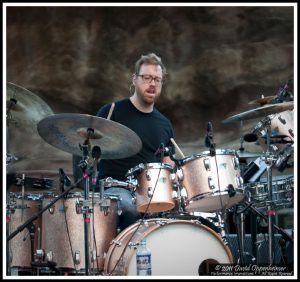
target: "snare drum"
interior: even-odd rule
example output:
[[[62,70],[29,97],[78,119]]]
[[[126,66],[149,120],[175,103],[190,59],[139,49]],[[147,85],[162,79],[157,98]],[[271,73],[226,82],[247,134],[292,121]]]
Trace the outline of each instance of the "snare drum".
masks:
[[[185,208],[187,211],[214,212],[229,208],[241,202],[244,198],[243,190],[242,187],[243,181],[240,175],[239,162],[233,150],[218,149],[215,156],[211,156],[207,150],[201,154],[189,156],[182,160],[183,164],[177,171],[177,175],[182,187],[181,191],[181,195],[185,200]]]
[[[206,275],[205,271],[210,263],[217,264],[233,263],[233,257],[231,252],[227,245],[223,242],[221,236],[216,233],[212,230],[198,221],[175,220],[169,219],[152,219],[142,222],[138,222],[124,230],[115,238],[108,252],[105,260],[104,275],[126,275],[133,276],[137,275],[136,270],[136,250],[135,246],[139,244],[141,240],[146,239],[147,245],[151,252],[152,275],[157,276],[165,275],[172,276],[180,275],[193,276]]]
[[[137,210],[142,213],[151,212],[161,212],[171,210],[175,205],[173,197],[172,169],[172,166],[168,164],[156,163],[151,163],[147,164],[140,164],[132,169],[127,173],[130,175],[134,175],[137,179],[138,184],[135,193]]]
[[[63,198],[54,203],[54,205],[44,212],[42,218],[44,222],[42,226],[42,246],[48,258],[57,263],[57,267],[61,269],[65,272],[74,273],[84,273],[85,265],[85,260],[84,217],[82,213],[84,207],[88,204],[91,211],[88,232],[88,239],[91,270],[95,273],[99,273],[103,270],[104,258],[109,247],[111,240],[117,235],[118,205],[118,198],[111,195],[105,195],[101,200],[98,193],[89,193],[89,202],[85,203],[84,197],[83,193],[76,192],[72,193],[68,193],[66,199]],[[49,196],[43,200],[43,208],[53,200],[54,194],[51,197]]]
[[[276,209],[282,208],[293,207],[294,181],[294,177],[291,175],[287,176],[272,176],[272,201]],[[247,198],[249,202],[253,203],[255,207],[267,207],[270,203],[268,193],[268,187],[266,178],[260,182],[250,183],[245,184],[245,193]]]
[[[38,193],[14,193],[10,192],[9,194],[7,208],[8,230],[9,234],[15,231],[30,218],[34,215],[40,211],[42,203],[42,194]],[[41,235],[41,217],[40,217],[33,221],[35,234],[34,239],[34,245],[32,250],[31,245],[31,239],[28,227],[23,230],[10,240],[8,245],[9,251],[9,259],[10,267],[17,268],[21,270],[24,268],[31,268],[32,256],[38,247],[38,243]]]
[[[286,141],[290,141],[292,143],[294,140],[294,111],[288,110],[283,112],[267,116],[264,120],[260,121],[256,126],[253,132],[259,136],[258,141],[264,151],[267,151],[267,142],[266,137],[267,129],[267,125],[270,121],[271,135],[284,135],[288,137],[283,139]],[[279,141],[277,144],[275,140],[274,144],[271,143],[270,147],[270,151],[275,154],[280,154],[278,153],[283,152],[289,143],[281,144],[283,143]]]

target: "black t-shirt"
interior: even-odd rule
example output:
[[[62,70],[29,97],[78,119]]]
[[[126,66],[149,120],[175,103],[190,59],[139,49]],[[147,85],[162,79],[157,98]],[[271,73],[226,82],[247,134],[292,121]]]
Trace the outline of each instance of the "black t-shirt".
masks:
[[[145,113],[138,110],[132,103],[129,98],[127,98],[122,100],[115,102],[115,106],[110,119],[127,127],[134,131],[140,138],[142,142],[142,149],[136,154],[127,158],[110,160],[101,160],[99,166],[99,177],[101,178],[111,177],[120,181],[126,181],[126,174],[129,170],[142,163],[154,163],[161,162],[160,156],[155,156],[155,153],[163,142],[164,146],[173,147],[169,139],[173,137],[173,129],[170,121],[154,107],[153,111],[150,113]],[[111,105],[112,104],[107,104],[98,110],[97,116],[104,118],[107,118]]]

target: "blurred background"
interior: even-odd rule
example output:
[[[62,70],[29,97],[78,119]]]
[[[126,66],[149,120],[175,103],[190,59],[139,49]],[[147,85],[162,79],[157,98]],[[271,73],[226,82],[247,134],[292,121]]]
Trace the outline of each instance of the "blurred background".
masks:
[[[176,142],[185,155],[199,154],[206,149],[204,142],[208,122],[212,123],[216,149],[230,149],[239,150],[242,146],[246,152],[263,153],[263,148],[256,142],[241,142],[241,136],[251,132],[264,116],[241,121],[236,121],[225,124],[221,122],[227,118],[261,106],[259,103],[248,103],[260,98],[275,95],[288,83],[289,91],[293,94],[294,60],[294,6],[173,7],[98,7],[62,7],[56,6],[34,7],[11,7],[6,8],[6,81],[15,85],[7,85],[7,100],[17,94],[17,98],[27,97],[24,102],[26,110],[12,112],[20,126],[20,130],[11,125],[6,128],[8,152],[19,159],[10,161],[8,171],[33,170],[57,170],[60,166],[72,175],[72,156],[68,153],[58,149],[42,140],[35,128],[37,123],[46,116],[55,113],[77,113],[95,115],[98,109],[106,103],[130,96],[131,75],[134,70],[134,64],[141,55],[153,52],[160,56],[167,68],[168,74],[161,96],[155,106],[173,122]],[[33,100],[40,108],[34,106]]]

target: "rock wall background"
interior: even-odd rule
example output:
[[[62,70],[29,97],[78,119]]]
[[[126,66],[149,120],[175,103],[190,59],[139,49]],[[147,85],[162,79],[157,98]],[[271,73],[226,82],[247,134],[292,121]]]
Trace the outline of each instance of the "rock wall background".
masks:
[[[185,155],[200,153],[205,150],[204,141],[207,121],[212,121],[215,137],[216,148],[238,149],[240,145],[240,136],[254,128],[260,119],[244,121],[242,128],[240,123],[225,124],[221,121],[230,116],[258,106],[247,104],[262,95],[266,96],[275,95],[279,87],[294,76],[294,7],[154,7],[52,7],[6,7],[6,80],[21,86],[42,98],[51,108],[54,113],[78,113],[95,115],[99,107],[106,103],[129,96],[130,79],[136,60],[143,54],[154,52],[160,56],[167,68],[169,74],[157,107],[174,123],[175,139]],[[40,149],[33,150],[31,146],[43,141],[35,139],[11,143],[12,151],[19,146],[28,146],[28,154],[11,165],[13,170],[32,169],[56,169],[61,166],[70,171],[72,166],[70,155],[47,144],[43,144],[43,153]],[[261,147],[252,143],[244,143],[245,150],[258,152],[263,151]]]

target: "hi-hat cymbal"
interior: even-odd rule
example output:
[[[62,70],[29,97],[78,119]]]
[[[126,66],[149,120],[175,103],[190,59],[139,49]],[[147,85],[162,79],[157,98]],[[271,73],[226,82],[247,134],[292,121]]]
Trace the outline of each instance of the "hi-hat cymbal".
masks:
[[[275,98],[275,94],[274,96],[268,96],[264,97],[262,94],[262,97],[255,100],[250,101],[248,104],[258,104],[262,106],[266,104],[268,104]]]
[[[239,159],[255,158],[262,156],[264,154],[255,152],[242,151],[238,150],[240,151],[236,151],[236,153]]]
[[[239,121],[253,119],[261,117],[265,117],[271,114],[282,112],[288,110],[290,110],[294,108],[294,101],[290,101],[288,102],[266,105],[258,108],[252,109],[248,111],[232,116],[222,121],[225,124]]]
[[[99,117],[83,114],[77,114],[67,113],[65,114],[57,114],[47,117],[39,122],[37,128],[39,134],[44,140],[53,146],[66,152],[79,156],[84,155],[80,147],[84,144],[89,145],[90,149],[95,146],[99,146],[101,150],[101,159],[118,159],[131,156],[139,152],[142,147],[142,143],[139,137],[132,130],[121,124],[116,122]]]

